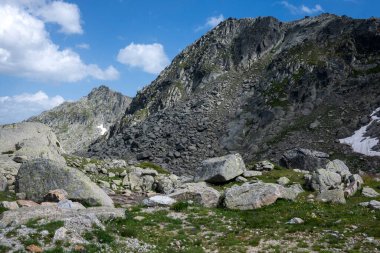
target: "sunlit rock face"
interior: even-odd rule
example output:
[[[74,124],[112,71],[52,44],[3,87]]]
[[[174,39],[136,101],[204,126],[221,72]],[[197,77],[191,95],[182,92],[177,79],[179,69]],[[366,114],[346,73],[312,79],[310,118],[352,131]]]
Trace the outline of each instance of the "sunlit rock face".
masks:
[[[61,105],[32,118],[27,121],[34,121],[43,123],[51,127],[56,134],[66,152],[73,153],[86,150],[89,145],[98,138],[107,135],[111,126],[124,115],[125,111],[131,102],[130,98],[112,90],[105,86],[101,86],[94,89],[86,96],[75,102],[66,102]]]

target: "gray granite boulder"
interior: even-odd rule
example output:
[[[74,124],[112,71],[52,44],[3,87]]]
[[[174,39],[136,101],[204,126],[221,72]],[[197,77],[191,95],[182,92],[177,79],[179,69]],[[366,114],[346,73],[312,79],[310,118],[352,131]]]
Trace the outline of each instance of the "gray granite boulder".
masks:
[[[203,182],[197,183],[188,183],[184,184],[177,189],[172,193],[168,195],[170,197],[178,201],[188,201],[190,200],[200,205],[207,207],[214,207],[218,206],[220,199],[221,195],[218,191],[211,187],[207,186],[207,184]]]
[[[296,149],[289,150],[285,152],[280,160],[280,165],[288,168],[304,170],[310,171],[314,171],[325,166],[329,161],[329,155],[325,153],[317,151],[306,149],[298,148],[294,148]]]
[[[252,184],[246,183],[240,186],[234,186],[230,188],[225,191],[224,202],[225,207],[232,209],[247,210],[260,208],[274,203],[278,199],[295,199],[299,193],[303,191],[301,187],[301,190],[297,185],[293,188],[286,188],[280,185],[271,183],[256,183]]]
[[[62,189],[66,191],[69,199],[90,205],[113,206],[113,202],[109,196],[97,185],[88,178],[85,174],[78,170],[47,159],[36,159],[22,164],[16,178],[16,192],[26,192],[26,198],[34,201],[41,202],[46,194],[51,190],[58,189]]]
[[[224,156],[213,158],[208,159],[203,161],[201,165],[197,170],[194,179],[195,182],[204,181],[212,183],[223,183],[231,180],[243,174],[246,169],[244,162],[240,154],[232,154]]]

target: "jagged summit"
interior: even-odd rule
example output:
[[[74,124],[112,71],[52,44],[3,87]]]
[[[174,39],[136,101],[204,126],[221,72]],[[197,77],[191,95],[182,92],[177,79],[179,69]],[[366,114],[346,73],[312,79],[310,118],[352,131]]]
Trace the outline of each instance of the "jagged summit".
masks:
[[[57,135],[66,151],[70,153],[86,150],[92,141],[108,133],[111,126],[124,115],[126,108],[130,105],[131,98],[123,95],[110,89],[104,85],[95,88],[86,96],[75,102],[66,102],[57,107],[29,119],[27,121],[37,121],[49,125]]]

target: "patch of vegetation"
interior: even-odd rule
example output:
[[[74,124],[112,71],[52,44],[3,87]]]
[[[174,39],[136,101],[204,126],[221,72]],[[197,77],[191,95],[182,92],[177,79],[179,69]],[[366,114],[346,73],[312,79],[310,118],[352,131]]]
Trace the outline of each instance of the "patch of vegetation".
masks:
[[[10,150],[9,151],[5,151],[0,154],[4,154],[2,155],[6,154],[12,154],[16,151]]]
[[[112,243],[115,239],[115,237],[107,232],[107,231],[97,228],[97,229],[90,231],[86,232],[84,235],[84,237],[85,239],[90,241],[95,239],[98,242],[104,244],[108,244]]]
[[[172,205],[170,209],[175,211],[177,212],[181,212],[185,210],[189,207],[189,203],[184,201],[179,201]]]
[[[148,118],[149,112],[148,108],[143,108],[135,112],[133,116],[135,117],[132,117],[136,120],[140,120],[138,121],[144,120],[147,116]]]
[[[375,74],[380,73],[380,64],[376,65],[378,66],[365,70],[359,70],[353,69],[351,75],[351,76],[356,77],[362,76],[364,75]]]
[[[263,94],[268,100],[267,103],[268,104],[273,107],[285,107],[289,105],[288,97],[287,93],[285,89],[289,82],[289,78],[286,78],[280,82],[273,82],[268,90],[264,91]]]
[[[49,233],[45,239],[44,237],[45,241],[50,241],[54,236],[56,230],[64,226],[64,222],[62,221],[54,221],[43,224],[38,223],[38,220],[33,219],[29,221],[28,221],[25,225],[30,228],[36,229],[38,233],[30,238],[31,239],[41,239],[40,236],[40,232],[45,230],[46,231],[50,232]]]
[[[16,194],[8,191],[1,192],[0,190],[0,201],[13,201],[17,200]]]
[[[10,251],[12,249],[8,247],[3,245],[0,245],[0,253],[6,253]]]
[[[291,183],[295,183],[304,184],[304,174],[295,172],[291,169],[287,169],[279,166],[276,166],[274,170],[268,172],[264,172],[262,176],[257,176],[257,178],[267,183],[276,183],[279,178],[282,177],[287,177],[290,181]]]
[[[163,174],[170,174],[170,172],[164,168],[158,165],[151,162],[145,161],[146,162],[142,162],[135,165],[138,167],[146,169],[144,168],[150,168],[156,170],[158,173]]]

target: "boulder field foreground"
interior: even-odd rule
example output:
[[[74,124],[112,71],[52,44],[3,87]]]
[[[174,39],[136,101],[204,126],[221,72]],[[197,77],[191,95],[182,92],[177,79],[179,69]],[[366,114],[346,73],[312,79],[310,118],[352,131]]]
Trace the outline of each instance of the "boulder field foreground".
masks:
[[[64,103],[25,122],[0,126],[0,252],[183,252],[380,252],[380,88],[380,22],[378,18],[358,19],[327,14],[284,23],[272,17],[236,19],[230,18],[222,22],[176,56],[151,84],[145,87],[132,99],[101,86],[77,102]]]

